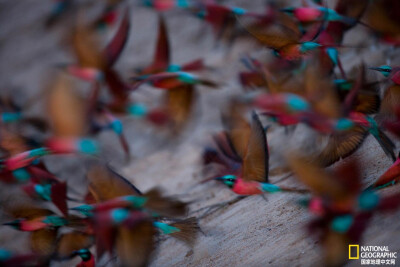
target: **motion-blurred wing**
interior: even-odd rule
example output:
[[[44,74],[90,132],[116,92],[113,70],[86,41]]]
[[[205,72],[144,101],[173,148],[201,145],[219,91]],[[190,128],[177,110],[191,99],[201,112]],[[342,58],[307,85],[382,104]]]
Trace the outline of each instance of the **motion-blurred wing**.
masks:
[[[250,135],[247,149],[243,164],[243,173],[242,178],[245,180],[250,180],[262,182],[268,182],[269,162],[269,156],[267,140],[266,135],[264,128],[255,112],[253,112],[252,116],[251,131]]]

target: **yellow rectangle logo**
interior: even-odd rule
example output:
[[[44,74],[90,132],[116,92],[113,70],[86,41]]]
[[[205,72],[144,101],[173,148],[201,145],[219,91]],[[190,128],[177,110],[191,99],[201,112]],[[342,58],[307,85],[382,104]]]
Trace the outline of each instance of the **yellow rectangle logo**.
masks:
[[[349,245],[349,259],[359,259],[359,245]],[[352,247],[356,247],[356,255],[352,255]]]

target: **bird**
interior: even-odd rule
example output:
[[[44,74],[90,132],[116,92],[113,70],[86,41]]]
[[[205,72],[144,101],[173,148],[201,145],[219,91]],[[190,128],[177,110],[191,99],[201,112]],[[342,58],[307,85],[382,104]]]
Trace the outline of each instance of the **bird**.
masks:
[[[275,185],[270,183],[268,178],[269,166],[269,158],[268,147],[265,130],[261,123],[257,115],[254,111],[252,114],[252,122],[250,128],[250,132],[248,136],[248,144],[244,151],[237,147],[236,148],[240,155],[242,155],[242,165],[240,169],[233,173],[228,173],[232,170],[225,170],[226,174],[214,178],[214,180],[221,181],[235,193],[239,195],[254,195],[266,193],[285,192],[289,192],[306,193],[306,191],[299,189],[283,187]]]

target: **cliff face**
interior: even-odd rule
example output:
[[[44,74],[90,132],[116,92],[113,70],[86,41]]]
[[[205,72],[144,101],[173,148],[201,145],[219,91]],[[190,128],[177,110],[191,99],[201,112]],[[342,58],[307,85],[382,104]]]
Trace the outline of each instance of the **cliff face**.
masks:
[[[182,63],[201,57],[205,58],[206,64],[214,69],[203,74],[211,79],[221,83],[219,91],[201,87],[198,91],[198,101],[190,123],[180,136],[172,136],[166,131],[155,128],[140,120],[129,118],[123,120],[132,153],[132,160],[126,164],[117,139],[112,133],[102,133],[99,138],[103,145],[102,158],[114,166],[140,189],[145,191],[155,186],[163,187],[170,194],[184,195],[185,200],[197,199],[191,206],[193,211],[203,207],[232,199],[236,196],[223,186],[212,183],[197,185],[204,178],[200,167],[202,148],[211,141],[210,134],[221,129],[219,110],[227,104],[229,97],[241,93],[241,86],[238,82],[237,73],[244,68],[239,61],[240,56],[249,51],[265,57],[270,51],[261,50],[252,42],[238,39],[229,50],[226,44],[215,45],[211,29],[203,25],[197,18],[178,12],[170,12],[165,15],[170,35],[173,62]],[[295,195],[275,194],[266,196],[266,200],[260,196],[251,196],[202,218],[199,222],[203,232],[192,250],[174,239],[162,240],[154,254],[151,266],[318,266],[322,264],[321,259],[322,252],[316,238],[308,234],[304,226],[312,217],[296,203],[301,198]],[[62,23],[50,30],[44,30],[43,22],[51,7],[51,0],[26,0],[22,1],[0,0],[0,71],[1,91],[6,89],[18,94],[22,101],[35,95],[44,88],[49,77],[55,73],[54,66],[59,63],[72,62],[72,58],[64,39],[67,25]],[[152,10],[136,6],[132,11],[132,27],[129,41],[116,67],[127,78],[135,67],[144,66],[152,60],[157,30],[157,14]],[[342,60],[346,70],[350,70],[362,61],[368,66],[383,65],[388,58],[393,63],[400,63],[400,56],[397,51],[383,45],[376,45],[376,41],[366,35],[363,28],[358,26],[346,35],[344,43],[349,43],[356,46],[368,44],[368,48],[359,50],[343,49]],[[374,217],[363,239],[365,245],[387,245],[391,251],[400,251],[400,226],[398,222],[400,211],[390,215],[378,215]],[[313,147],[318,139],[304,127],[299,128],[295,137],[287,138],[281,129],[272,128],[268,136],[272,165],[278,166],[282,159],[281,154],[291,148],[300,147]],[[368,137],[360,149],[352,157],[358,158],[362,166],[362,174],[366,184],[379,176],[392,164],[372,137]],[[80,160],[60,156],[61,159],[45,159],[51,169],[82,194],[85,190],[84,166],[77,167]],[[25,234],[0,227],[0,245],[24,252],[23,242]],[[145,88],[134,97],[149,104],[163,93]],[[254,11],[263,5],[264,0],[244,1],[225,1]],[[39,103],[31,112],[44,115]],[[291,176],[285,183],[298,185],[297,181]],[[89,85],[78,81],[77,86],[85,90]],[[399,185],[385,191],[389,193],[399,190]],[[272,181],[280,179],[271,176]],[[131,1],[132,7],[137,2]],[[356,263],[349,262],[350,267]],[[369,76],[376,74],[368,72]]]

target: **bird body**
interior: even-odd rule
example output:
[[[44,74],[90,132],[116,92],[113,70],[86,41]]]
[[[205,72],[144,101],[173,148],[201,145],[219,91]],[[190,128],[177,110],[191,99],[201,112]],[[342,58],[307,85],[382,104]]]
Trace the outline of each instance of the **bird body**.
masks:
[[[15,155],[7,159],[4,163],[5,168],[9,170],[15,170],[20,169],[29,165],[34,161],[40,157],[50,154],[50,152],[47,148],[43,147],[23,152]]]
[[[66,138],[59,137],[55,138],[48,139],[46,143],[46,147],[53,153],[57,154],[76,153],[95,154],[98,152],[98,146],[96,141],[91,139],[79,138]]]
[[[30,219],[18,219],[10,222],[4,223],[4,225],[8,225],[13,227],[18,230],[22,231],[26,231],[30,232],[39,230],[44,229],[48,227],[56,227],[63,226],[68,224],[68,222],[65,218],[54,215],[50,215],[48,216],[38,217]]]
[[[77,210],[87,215],[89,213],[105,211],[114,209],[119,208],[134,208],[138,209],[143,207],[147,201],[147,197],[142,196],[138,196],[130,195],[128,196],[123,196],[99,203],[91,205],[84,205],[73,208],[71,209],[76,210]]]
[[[355,19],[343,16],[337,13],[335,10],[320,6],[317,7],[309,6],[307,7],[300,7],[294,8],[294,7],[282,9],[283,12],[288,13],[292,15],[299,21],[305,23],[315,22],[322,21],[340,21],[351,25],[357,21]]]
[[[284,46],[278,50],[276,50],[278,55],[283,59],[291,61],[300,59],[302,58],[310,52],[316,49],[317,48],[322,46],[323,45],[313,42],[304,42],[302,43],[297,43],[289,44]]]
[[[252,102],[255,107],[268,111],[278,112],[285,113],[293,113],[306,111],[310,109],[310,106],[307,100],[298,95],[289,93],[281,93],[279,94],[261,94],[256,96]]]
[[[280,187],[269,183],[265,183],[254,181],[246,181],[239,177],[235,177],[231,175],[230,175],[225,176],[220,178],[215,179],[217,180],[221,180],[222,181],[229,186],[231,186],[232,191],[239,195],[257,195],[265,193],[272,193],[281,191]]]

